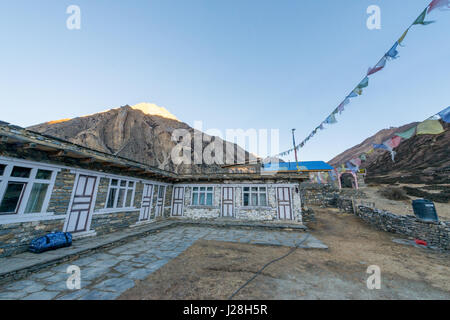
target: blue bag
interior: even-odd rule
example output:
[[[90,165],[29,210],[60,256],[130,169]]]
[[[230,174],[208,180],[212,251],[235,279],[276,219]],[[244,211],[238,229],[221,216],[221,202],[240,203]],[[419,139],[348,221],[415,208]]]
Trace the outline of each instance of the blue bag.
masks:
[[[39,253],[64,247],[69,247],[72,243],[72,235],[67,232],[53,232],[46,235],[32,240],[29,247],[29,251],[36,253]]]

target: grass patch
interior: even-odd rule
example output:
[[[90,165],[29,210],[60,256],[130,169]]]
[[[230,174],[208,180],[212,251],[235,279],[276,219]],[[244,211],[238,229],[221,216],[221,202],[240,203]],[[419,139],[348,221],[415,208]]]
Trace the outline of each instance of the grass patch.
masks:
[[[401,188],[395,187],[384,187],[378,191],[379,194],[385,198],[391,200],[408,200],[409,198],[405,190]]]

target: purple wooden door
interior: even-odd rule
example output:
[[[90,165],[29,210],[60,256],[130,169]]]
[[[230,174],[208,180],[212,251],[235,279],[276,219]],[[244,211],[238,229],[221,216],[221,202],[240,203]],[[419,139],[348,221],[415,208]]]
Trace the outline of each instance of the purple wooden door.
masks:
[[[290,188],[288,187],[278,187],[277,189],[278,211],[279,219],[286,220],[292,220],[292,214],[291,201]]]
[[[149,220],[151,211],[153,192],[153,185],[147,184],[145,184],[144,187],[141,206],[139,221],[145,221]]]
[[[222,190],[222,216],[225,217],[233,217],[234,215],[234,191],[233,187],[223,187]]]
[[[95,176],[79,175],[78,180],[76,184],[74,196],[69,214],[68,220],[66,226],[66,232],[78,232],[87,231],[88,229],[92,211],[92,205],[94,194],[96,182],[97,178]]]
[[[184,187],[174,187],[173,192],[172,214],[172,216],[182,216],[183,214],[184,194]]]

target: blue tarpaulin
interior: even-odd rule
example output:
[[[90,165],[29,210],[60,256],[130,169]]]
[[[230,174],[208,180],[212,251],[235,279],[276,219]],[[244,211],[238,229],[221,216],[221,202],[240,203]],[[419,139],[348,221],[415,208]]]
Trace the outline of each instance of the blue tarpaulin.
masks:
[[[329,171],[335,169],[324,161],[306,161],[304,162],[298,162],[298,169],[301,171]],[[262,167],[262,171],[297,171],[297,162],[281,162],[277,163],[267,163]]]

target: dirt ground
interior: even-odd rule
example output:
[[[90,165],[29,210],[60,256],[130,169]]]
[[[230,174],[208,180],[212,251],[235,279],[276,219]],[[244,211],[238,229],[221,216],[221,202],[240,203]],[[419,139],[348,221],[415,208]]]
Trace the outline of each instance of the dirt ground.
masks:
[[[298,249],[288,257],[269,266],[253,281],[236,295],[233,299],[450,299],[450,254],[393,243],[392,239],[401,237],[397,235],[379,231],[365,224],[355,216],[347,214],[338,214],[335,210],[315,208],[317,221],[309,226],[311,234],[329,246],[329,250],[309,249]],[[200,240],[176,258],[123,294],[119,299],[226,299],[258,271],[266,263],[289,252],[290,248],[261,246]],[[369,265],[378,265],[381,270],[381,290],[367,290],[366,281],[369,276],[366,272]]]
[[[382,185],[377,187],[362,187],[361,189],[368,197],[362,201],[372,202],[375,203],[375,207],[379,209],[388,211],[396,214],[403,215],[414,215],[411,202],[413,200],[418,199],[417,197],[409,196],[410,200],[390,200],[385,198],[378,194],[378,190],[382,187],[388,185]],[[445,220],[450,221],[450,203],[442,203],[434,202],[438,215],[441,220]],[[399,184],[396,186],[401,187],[405,186],[422,187],[426,185],[417,185]]]

